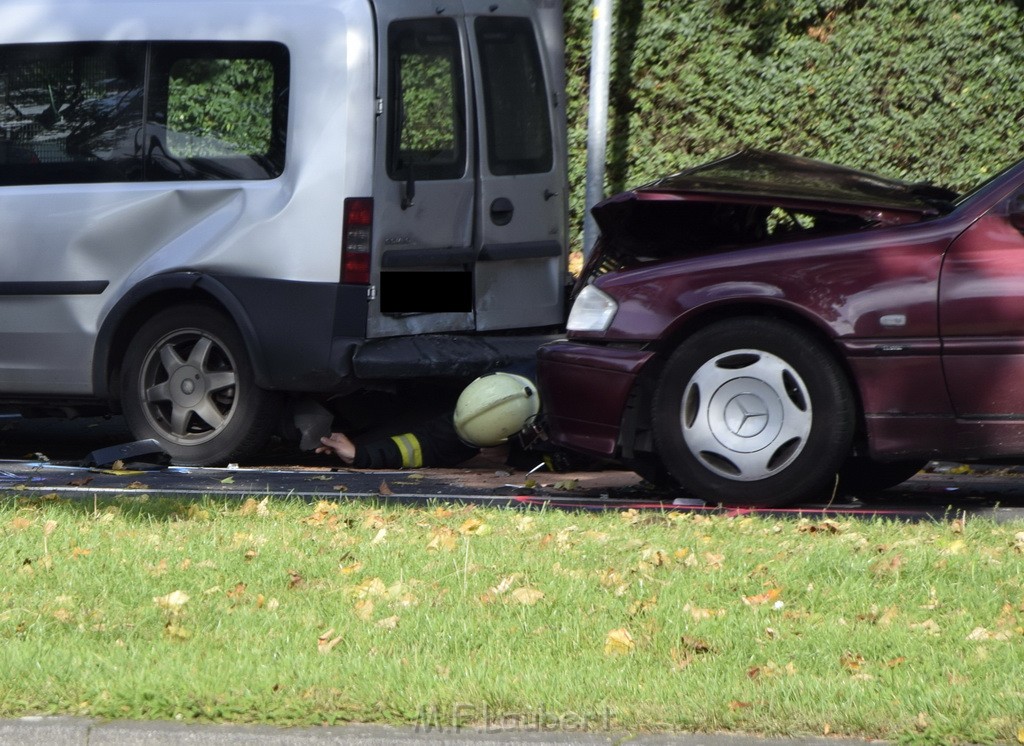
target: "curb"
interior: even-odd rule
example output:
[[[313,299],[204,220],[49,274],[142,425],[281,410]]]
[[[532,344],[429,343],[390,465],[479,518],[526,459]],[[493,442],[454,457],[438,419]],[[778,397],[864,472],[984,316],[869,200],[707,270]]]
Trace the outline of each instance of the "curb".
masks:
[[[721,734],[656,734],[637,736],[613,733],[559,732],[441,728],[419,729],[372,725],[288,728],[258,725],[187,724],[162,721],[102,721],[71,717],[28,717],[0,722],[0,744],[16,744],[20,746],[178,746],[305,746],[326,744],[352,746],[388,746],[392,744],[416,744],[422,746],[457,744],[526,744],[532,746],[564,746],[568,744],[598,745],[677,746],[848,746],[869,744],[882,745],[886,742],[856,739],[810,738],[762,738],[750,736]]]

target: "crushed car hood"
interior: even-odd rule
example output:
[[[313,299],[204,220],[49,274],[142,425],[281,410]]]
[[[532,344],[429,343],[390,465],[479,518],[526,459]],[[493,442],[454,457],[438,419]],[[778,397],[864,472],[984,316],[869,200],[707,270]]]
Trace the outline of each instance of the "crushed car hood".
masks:
[[[658,194],[693,194],[731,196],[743,199],[759,198],[817,205],[829,204],[914,212],[924,215],[935,215],[949,211],[958,194],[951,190],[922,183],[909,183],[807,158],[779,153],[751,149],[741,151],[715,161],[694,167],[644,185],[625,193],[636,198]]]

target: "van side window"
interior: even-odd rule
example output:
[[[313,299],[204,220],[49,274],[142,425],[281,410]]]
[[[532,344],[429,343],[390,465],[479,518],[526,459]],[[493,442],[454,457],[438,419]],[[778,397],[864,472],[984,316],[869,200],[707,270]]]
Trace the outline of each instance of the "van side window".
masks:
[[[549,172],[553,167],[553,148],[548,95],[545,86],[541,62],[533,27],[527,18],[479,17],[475,26],[482,70],[481,80],[484,98],[487,139],[488,166],[491,174],[499,176]]]
[[[389,28],[388,173],[392,179],[436,180],[461,178],[466,169],[465,109],[460,48],[456,24],[451,18],[394,21]]]
[[[196,179],[265,179],[277,177],[283,171],[288,92],[288,52],[283,45],[272,43],[228,42],[91,43],[23,44],[0,46],[0,186]]]
[[[147,154],[147,180],[203,179],[265,179],[277,177],[283,171],[284,159],[288,69],[286,48],[278,44],[221,43],[200,45],[180,42],[154,44]]]
[[[0,47],[0,185],[132,181],[141,177],[138,156],[143,118],[143,78],[145,45],[132,43],[92,44],[26,44]]]

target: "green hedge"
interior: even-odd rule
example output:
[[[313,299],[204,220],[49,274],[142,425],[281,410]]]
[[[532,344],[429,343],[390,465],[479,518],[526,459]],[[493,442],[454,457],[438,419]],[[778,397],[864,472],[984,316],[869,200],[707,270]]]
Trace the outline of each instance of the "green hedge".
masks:
[[[611,193],[745,147],[777,150],[817,158],[900,178],[930,181],[964,190],[1024,155],[1024,0],[627,0],[616,0],[606,192]],[[585,180],[591,1],[566,0],[571,182],[574,237],[579,240]]]

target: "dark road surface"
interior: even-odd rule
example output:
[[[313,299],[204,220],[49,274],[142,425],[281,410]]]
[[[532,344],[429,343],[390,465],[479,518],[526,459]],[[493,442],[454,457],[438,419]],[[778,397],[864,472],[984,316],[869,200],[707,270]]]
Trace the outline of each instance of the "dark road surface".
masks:
[[[460,501],[521,508],[543,506],[582,510],[635,509],[716,511],[732,514],[751,512],[778,515],[836,515],[946,520],[967,515],[992,517],[996,520],[1024,520],[1024,471],[1015,467],[965,467],[937,462],[904,484],[883,493],[846,497],[772,510],[723,509],[686,500],[648,485],[632,473],[612,470],[565,473],[539,472],[531,476],[504,465],[502,452],[487,452],[460,469],[377,472],[348,470],[329,457],[300,452],[294,444],[274,443],[250,464],[228,468],[194,468],[176,467],[120,473],[82,467],[83,459],[94,450],[133,440],[120,418],[100,418],[23,420],[15,417],[0,417],[0,490],[87,496],[137,493],[224,496],[288,495],[309,498],[378,498],[415,504],[430,500]]]

